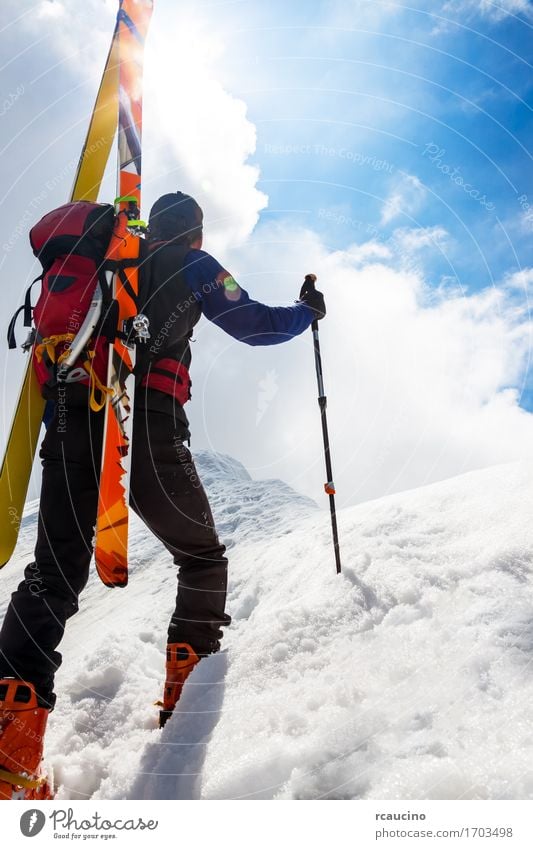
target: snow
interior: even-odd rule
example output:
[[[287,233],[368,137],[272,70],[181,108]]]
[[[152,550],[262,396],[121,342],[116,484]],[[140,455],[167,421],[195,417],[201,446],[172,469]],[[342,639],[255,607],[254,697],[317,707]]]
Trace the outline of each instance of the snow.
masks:
[[[126,590],[107,590],[93,573],[77,614],[69,623],[61,649],[65,659],[57,678],[58,703],[48,725],[46,762],[53,769],[60,799],[317,799],[533,799],[532,657],[533,653],[533,470],[520,463],[495,467],[339,511],[343,574],[335,575],[328,513],[278,481],[254,481],[235,459],[197,451],[196,463],[209,493],[222,538],[229,543],[230,565],[229,613],[234,617],[220,653],[202,661],[192,673],[173,719],[159,732],[154,701],[162,696],[166,627],[175,596],[175,566],[136,517],[133,521],[130,583]],[[35,532],[36,504],[27,510],[15,561],[0,573],[3,607],[31,553]]]

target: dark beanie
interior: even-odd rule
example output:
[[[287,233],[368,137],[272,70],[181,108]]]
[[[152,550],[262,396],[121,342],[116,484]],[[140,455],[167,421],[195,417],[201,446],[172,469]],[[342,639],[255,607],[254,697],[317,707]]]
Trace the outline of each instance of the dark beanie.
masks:
[[[178,191],[161,196],[154,204],[150,212],[148,230],[149,238],[153,240],[168,241],[189,244],[195,241],[202,234],[203,216],[202,209],[191,196]]]

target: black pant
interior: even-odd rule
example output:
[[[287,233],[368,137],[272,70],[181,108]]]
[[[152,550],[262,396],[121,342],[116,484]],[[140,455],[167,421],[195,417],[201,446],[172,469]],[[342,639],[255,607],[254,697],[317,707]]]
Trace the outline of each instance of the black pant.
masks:
[[[56,649],[63,636],[66,620],[78,611],[78,596],[87,584],[96,516],[103,423],[103,414],[94,414],[83,408],[69,407],[68,411],[52,420],[41,448],[43,472],[35,561],[26,567],[24,578],[12,596],[0,634],[0,677],[13,676],[33,682],[42,703],[54,703],[54,674],[63,659]],[[183,428],[169,414],[139,409],[135,414],[132,457],[131,506],[169,550],[179,568],[176,606],[168,628],[168,642],[189,642],[199,655],[218,651],[223,626],[232,621],[224,612],[227,578],[225,547],[219,542],[208,501],[195,469],[189,450],[182,442]],[[127,592],[127,588],[110,590],[115,593]]]

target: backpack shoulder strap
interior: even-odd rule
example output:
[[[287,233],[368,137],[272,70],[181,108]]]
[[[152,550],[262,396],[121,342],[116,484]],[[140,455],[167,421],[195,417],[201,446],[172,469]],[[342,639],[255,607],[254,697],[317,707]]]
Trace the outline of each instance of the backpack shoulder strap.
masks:
[[[24,314],[24,327],[31,327],[32,321],[32,312],[33,308],[31,302],[31,291],[34,284],[40,280],[41,282],[45,273],[43,270],[43,273],[33,280],[29,287],[26,290],[24,302],[16,311],[10,320],[7,332],[8,349],[13,349],[17,347],[15,335],[15,327],[18,316],[23,310]]]

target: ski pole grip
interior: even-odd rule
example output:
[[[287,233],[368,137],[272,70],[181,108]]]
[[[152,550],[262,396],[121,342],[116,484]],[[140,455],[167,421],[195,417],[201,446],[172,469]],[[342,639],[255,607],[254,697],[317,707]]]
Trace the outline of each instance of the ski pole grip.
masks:
[[[311,291],[315,291],[315,284],[318,277],[314,274],[307,274],[305,277],[304,282],[302,286],[300,294],[300,299],[306,294]]]

